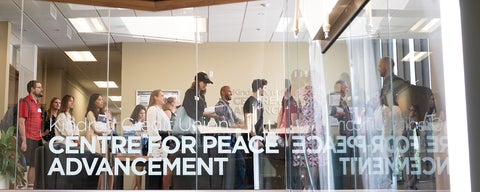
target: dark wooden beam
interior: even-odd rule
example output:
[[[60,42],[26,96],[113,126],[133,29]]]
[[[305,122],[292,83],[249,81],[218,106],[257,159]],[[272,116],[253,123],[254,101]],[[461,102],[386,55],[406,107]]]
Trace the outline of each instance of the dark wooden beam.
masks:
[[[329,37],[325,39],[324,27],[321,27],[317,34],[314,38],[316,40],[320,40],[321,48],[322,53],[325,53],[341,34],[349,25],[358,14],[369,1],[370,0],[339,0],[335,6],[332,10],[329,18],[330,28]]]

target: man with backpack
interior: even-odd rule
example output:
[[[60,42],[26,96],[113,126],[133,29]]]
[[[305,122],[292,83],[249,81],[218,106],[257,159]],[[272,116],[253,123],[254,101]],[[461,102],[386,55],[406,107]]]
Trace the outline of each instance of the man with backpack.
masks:
[[[35,181],[35,149],[42,145],[41,131],[42,127],[42,110],[40,102],[40,99],[43,95],[43,91],[42,84],[32,79],[27,85],[27,92],[29,93],[27,96],[20,100],[19,107],[18,125],[19,141],[20,147],[23,152],[26,159],[26,164],[28,167],[27,175],[28,189],[33,189]]]

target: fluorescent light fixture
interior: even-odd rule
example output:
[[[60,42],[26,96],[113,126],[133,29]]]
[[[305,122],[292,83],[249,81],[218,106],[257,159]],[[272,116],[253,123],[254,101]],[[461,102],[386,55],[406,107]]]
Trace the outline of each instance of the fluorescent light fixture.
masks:
[[[118,88],[117,84],[113,81],[94,81],[94,83],[95,83],[97,87],[102,88]]]
[[[420,32],[432,32],[437,29],[440,25],[440,19],[438,18],[434,18],[421,29]]]
[[[413,31],[417,31],[418,28],[419,30],[420,26],[421,26],[428,20],[424,18],[422,18],[416,22],[410,29],[410,31],[415,32]]]
[[[70,59],[75,62],[90,62],[97,61],[96,59],[90,51],[65,51],[66,55],[69,56]]]
[[[198,34],[207,31],[207,22],[205,18],[200,18],[192,16],[160,16],[156,17],[119,17],[131,35],[143,35],[148,37],[159,38],[172,41],[178,41],[176,40],[185,41],[200,41]]]
[[[79,33],[90,33],[105,32],[107,31],[106,28],[100,18],[94,17],[90,18],[69,18],[69,20],[75,28]]]
[[[107,96],[109,97],[111,101],[118,102],[116,101],[121,101],[121,98],[123,97],[119,96]]]
[[[414,51],[409,53],[404,57],[403,56],[402,61],[407,62],[413,61],[412,60],[416,62],[420,62],[426,58],[432,53],[430,52],[418,52]]]

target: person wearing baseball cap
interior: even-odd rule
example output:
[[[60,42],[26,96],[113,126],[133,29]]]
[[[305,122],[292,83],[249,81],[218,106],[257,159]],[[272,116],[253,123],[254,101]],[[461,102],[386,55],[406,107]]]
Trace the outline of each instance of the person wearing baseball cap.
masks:
[[[208,75],[204,72],[198,72],[195,76],[190,88],[185,92],[184,100],[182,104],[188,116],[193,119],[202,123],[207,123],[211,118],[215,118],[218,116],[213,112],[204,112],[207,105],[205,98],[206,89],[208,84],[213,84]]]
[[[207,74],[203,72],[198,72],[194,79],[194,81],[198,81],[197,80],[200,82],[203,82],[207,84],[213,84],[213,83],[209,78]]]

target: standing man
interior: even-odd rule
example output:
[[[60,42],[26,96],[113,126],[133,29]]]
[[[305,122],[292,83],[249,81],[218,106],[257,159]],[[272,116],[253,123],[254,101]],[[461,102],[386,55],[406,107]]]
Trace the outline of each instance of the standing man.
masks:
[[[240,128],[243,123],[243,121],[234,113],[232,108],[230,107],[229,102],[232,98],[233,93],[232,92],[231,88],[228,86],[223,86],[220,91],[220,93],[221,97],[217,103],[215,108],[215,112],[218,116],[218,123],[217,121],[218,126],[232,128]]]
[[[220,91],[221,97],[217,103],[215,108],[215,112],[218,116],[217,121],[217,125],[220,127],[235,128],[239,128],[243,126],[243,121],[236,115],[231,107],[230,108],[229,102],[232,98],[232,89],[228,86],[223,86]],[[229,174],[234,176],[234,189],[244,189],[245,171],[245,160],[241,152],[241,150],[237,150],[234,156],[235,160],[235,172]],[[235,144],[236,140],[236,133],[231,133],[231,140],[230,147],[233,148]]]
[[[352,123],[348,121],[352,121],[350,110],[348,104],[348,94],[349,88],[346,82],[342,80],[338,80],[335,84],[336,89],[338,90],[338,94],[340,95],[340,101],[337,106],[332,107],[332,109],[330,113],[330,115],[338,119],[339,125],[339,131],[340,135],[348,137],[353,135]]]
[[[26,158],[26,165],[28,166],[27,179],[28,184],[27,189],[33,189],[35,182],[35,149],[42,145],[41,137],[42,117],[42,110],[41,108],[40,99],[43,95],[43,91],[42,84],[32,79],[27,85],[27,91],[29,94],[20,101],[19,108],[19,117],[18,122],[19,132],[19,136],[21,143],[21,150],[23,151]]]
[[[263,96],[268,82],[264,79],[254,79],[251,86],[252,88],[252,93],[250,97],[246,101],[244,104],[243,109],[245,120],[246,126],[249,131],[250,129],[250,137],[258,136],[256,135],[263,137],[263,110],[264,112],[262,101],[261,103],[260,97]],[[246,154],[245,157],[247,184],[247,189],[253,189],[254,185],[254,181],[253,158],[254,154],[251,150],[250,153]],[[259,141],[258,146],[259,148],[263,147],[263,143]],[[246,135],[244,135],[244,140],[247,141]]]
[[[384,57],[379,60],[377,67],[381,77],[383,77],[383,85],[381,90],[381,94],[380,96],[382,105],[385,105],[390,107],[394,106],[398,106],[397,99],[398,94],[409,86],[409,83],[394,74],[392,71],[396,63],[389,57]]]

